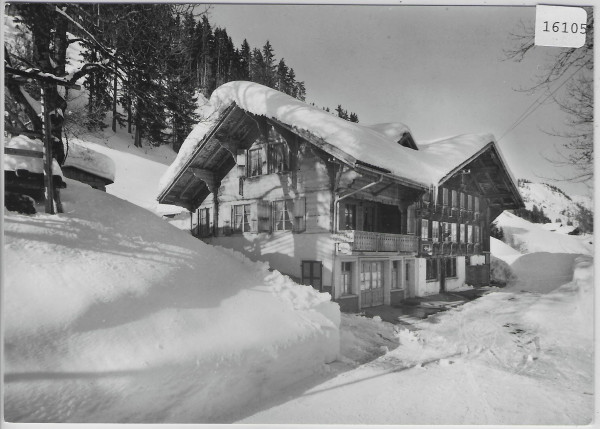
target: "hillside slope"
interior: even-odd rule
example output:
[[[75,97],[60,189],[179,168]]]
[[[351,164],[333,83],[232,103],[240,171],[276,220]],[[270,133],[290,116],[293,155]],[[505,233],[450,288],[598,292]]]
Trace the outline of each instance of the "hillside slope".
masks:
[[[593,203],[590,197],[576,195],[570,196],[558,188],[542,183],[519,182],[519,190],[525,203],[527,209],[532,211],[534,204],[539,209],[543,209],[545,215],[553,222],[558,222],[566,224],[571,221],[576,227],[577,223],[576,216],[579,210],[576,204],[580,204],[588,208],[593,209]]]
[[[5,211],[5,297],[4,314],[5,362],[5,418],[9,421],[48,422],[227,422],[233,401],[240,407],[264,399],[288,384],[321,370],[324,363],[336,359],[339,351],[339,308],[324,295],[307,286],[300,286],[264,265],[250,262],[223,249],[214,248],[170,226],[154,214],[115,197],[70,180],[63,194],[65,214],[25,216]]]

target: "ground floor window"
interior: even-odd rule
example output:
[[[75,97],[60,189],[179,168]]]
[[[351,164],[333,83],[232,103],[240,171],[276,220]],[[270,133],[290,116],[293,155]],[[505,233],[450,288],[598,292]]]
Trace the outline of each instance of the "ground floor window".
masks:
[[[426,260],[426,280],[436,280],[438,277],[438,259],[434,258],[429,258],[427,259]]]
[[[302,277],[302,284],[306,285],[310,285],[314,288],[320,291],[322,290],[322,261],[302,261],[301,265]]]
[[[347,295],[352,294],[352,282],[353,262],[341,262],[341,295]]]
[[[383,263],[379,261],[372,262],[362,262],[361,273],[361,290],[377,289],[383,287]]]
[[[445,268],[444,266],[445,272],[445,276],[448,277],[457,277],[456,258],[448,258],[446,259],[445,260]]]
[[[402,261],[392,261],[391,285],[391,289],[401,289],[402,287],[401,278],[402,280],[401,273],[401,265]]]

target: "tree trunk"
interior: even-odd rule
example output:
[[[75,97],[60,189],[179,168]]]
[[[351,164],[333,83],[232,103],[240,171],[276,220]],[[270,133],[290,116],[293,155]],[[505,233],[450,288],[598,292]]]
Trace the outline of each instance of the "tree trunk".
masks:
[[[117,90],[118,81],[117,72],[117,66],[116,55],[113,60],[114,68],[113,91],[112,115],[112,131],[116,133],[117,115],[117,95],[118,97]]]

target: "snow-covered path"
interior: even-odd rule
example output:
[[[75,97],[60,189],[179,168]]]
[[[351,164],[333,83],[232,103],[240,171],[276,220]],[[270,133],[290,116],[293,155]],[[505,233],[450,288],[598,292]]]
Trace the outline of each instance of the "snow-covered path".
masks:
[[[396,329],[397,347],[377,359],[351,370],[340,368],[337,374],[303,391],[297,385],[297,397],[264,410],[244,419],[239,423],[372,424],[587,424],[593,417],[594,394],[593,377],[594,371],[590,265],[588,260],[580,260],[575,280],[548,294],[496,291],[463,306],[431,317],[418,325],[419,330],[414,332]],[[353,316],[345,316],[342,325],[347,325]]]

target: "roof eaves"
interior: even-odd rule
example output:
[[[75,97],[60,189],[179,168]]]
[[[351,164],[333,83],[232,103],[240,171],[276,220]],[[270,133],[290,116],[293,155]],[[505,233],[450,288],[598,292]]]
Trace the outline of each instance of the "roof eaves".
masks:
[[[214,135],[233,111],[236,106],[236,102],[232,102],[221,114],[217,123],[212,128],[203,138],[201,143],[195,148],[193,153],[167,187],[161,192],[157,198],[158,202],[161,203],[182,176],[194,162],[206,144]]]

